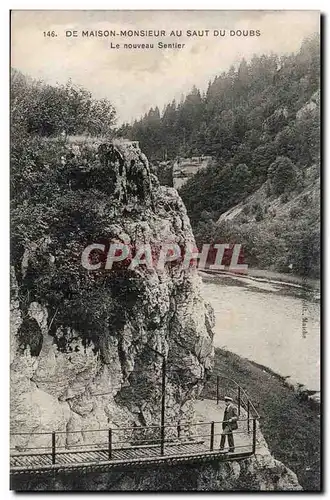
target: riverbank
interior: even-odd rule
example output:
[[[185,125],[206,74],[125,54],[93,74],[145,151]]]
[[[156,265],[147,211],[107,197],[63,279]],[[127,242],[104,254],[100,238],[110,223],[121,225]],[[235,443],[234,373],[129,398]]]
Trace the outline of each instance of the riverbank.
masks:
[[[248,268],[248,276],[255,278],[264,279],[271,282],[295,285],[312,288],[316,290],[320,290],[320,280],[315,278],[299,276],[289,273],[283,273],[267,270],[263,270],[251,268]]]
[[[236,273],[227,270],[221,271],[206,269],[201,270],[201,274],[205,276],[205,275],[217,277],[226,276],[239,278],[243,280],[246,279],[250,279],[260,283],[264,282],[275,285],[282,285],[312,290],[319,293],[321,285],[319,279],[299,276],[293,274],[276,272],[269,270],[264,270],[249,268],[248,269],[246,274]]]
[[[247,391],[251,399],[255,403],[260,416],[260,428],[274,457],[282,462],[297,474],[299,482],[306,491],[319,491],[321,483],[320,470],[320,435],[321,429],[319,405],[312,401],[305,401],[297,391],[287,384],[286,380],[269,369],[241,357],[224,349],[216,348],[215,353],[215,364],[213,372],[213,380],[206,384],[203,394],[204,398],[214,398],[214,377],[221,374],[233,379]]]

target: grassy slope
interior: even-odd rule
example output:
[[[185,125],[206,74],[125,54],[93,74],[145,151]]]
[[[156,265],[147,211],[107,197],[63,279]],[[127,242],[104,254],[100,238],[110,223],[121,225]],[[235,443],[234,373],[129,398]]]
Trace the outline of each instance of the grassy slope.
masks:
[[[313,407],[309,402],[303,401],[295,391],[286,385],[283,378],[263,367],[222,349],[216,349],[214,375],[221,374],[234,379],[248,392],[250,399],[254,402],[261,417],[260,424],[264,436],[274,457],[282,462],[296,473],[300,483],[305,490],[320,490],[320,429],[321,425],[318,408]],[[213,395],[214,389],[214,379],[206,385],[204,392],[205,397]]]

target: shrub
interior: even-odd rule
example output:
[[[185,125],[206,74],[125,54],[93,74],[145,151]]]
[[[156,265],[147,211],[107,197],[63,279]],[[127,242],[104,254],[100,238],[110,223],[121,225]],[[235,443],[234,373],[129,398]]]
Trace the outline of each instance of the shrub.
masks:
[[[277,195],[284,193],[284,192],[293,188],[295,184],[297,176],[295,166],[289,158],[285,157],[278,157],[270,166],[268,170],[268,179],[270,182],[271,191]]]

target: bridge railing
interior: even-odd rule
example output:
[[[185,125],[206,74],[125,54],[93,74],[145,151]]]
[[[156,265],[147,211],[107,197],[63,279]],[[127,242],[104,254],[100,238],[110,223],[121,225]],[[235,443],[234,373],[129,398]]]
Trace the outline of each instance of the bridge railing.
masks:
[[[235,380],[221,374],[211,379],[212,384],[211,386],[209,381],[208,395],[211,391],[211,397],[216,400],[217,404],[224,400],[225,396],[231,397],[237,408],[241,420],[246,420],[247,430],[248,433],[252,432],[253,423],[253,419],[259,420],[260,416],[255,406],[247,393],[242,386],[239,385]]]
[[[103,460],[121,460],[120,456],[127,457],[134,456],[134,452],[139,451],[142,458],[144,454],[146,458],[150,455],[154,458],[158,456],[177,456],[191,454],[206,454],[218,451],[223,421],[202,422],[194,423],[183,421],[172,425],[166,425],[164,434],[160,426],[130,427],[68,431],[12,433],[11,438],[12,442],[11,457],[30,457],[28,463],[36,456],[43,458],[50,464],[56,465],[61,459],[61,455],[70,453],[71,457],[75,454],[74,463],[86,461],[85,454],[92,451],[103,453]],[[239,424],[239,429],[234,432],[235,440],[237,435],[243,434],[245,439],[241,439],[235,447],[235,453],[245,452],[251,454],[255,452],[256,430],[256,420],[253,418],[253,434],[246,439],[246,432]],[[243,418],[242,423],[247,420]],[[225,448],[224,452],[229,450]]]
[[[85,429],[73,431],[62,430],[51,432],[35,432],[11,433],[11,457],[31,457],[36,456],[43,457],[52,464],[56,464],[59,458],[65,454],[75,454],[76,458],[75,463],[84,460],[85,452],[96,451],[101,453],[104,460],[120,460],[120,456],[132,456],[138,449],[142,457],[145,449],[145,454],[154,457],[166,455],[184,455],[188,453],[199,454],[213,453],[218,449],[224,421],[201,422],[181,421],[176,423],[165,425],[163,430],[160,425],[142,426],[119,426],[101,429]],[[211,385],[211,394],[219,405],[226,395],[232,398],[238,409],[238,430],[234,430],[234,436],[243,435],[244,439],[238,439],[239,443],[235,445],[235,454],[243,452],[254,455],[256,448],[256,433],[259,414],[245,390],[234,380],[222,375],[217,375],[215,384]]]

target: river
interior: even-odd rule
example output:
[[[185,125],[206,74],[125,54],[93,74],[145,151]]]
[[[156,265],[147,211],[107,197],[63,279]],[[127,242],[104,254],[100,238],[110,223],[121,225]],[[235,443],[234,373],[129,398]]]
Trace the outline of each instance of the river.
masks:
[[[236,278],[225,276],[211,277],[201,272],[203,280],[203,297],[213,305],[216,320],[214,342],[215,347],[225,348],[237,354],[271,369],[282,376],[287,376],[292,383],[300,383],[310,390],[315,391],[320,391],[320,304],[308,295],[299,296],[302,292],[285,285],[257,282],[247,278]],[[303,316],[306,320],[303,328]]]

